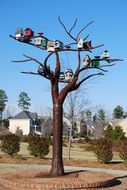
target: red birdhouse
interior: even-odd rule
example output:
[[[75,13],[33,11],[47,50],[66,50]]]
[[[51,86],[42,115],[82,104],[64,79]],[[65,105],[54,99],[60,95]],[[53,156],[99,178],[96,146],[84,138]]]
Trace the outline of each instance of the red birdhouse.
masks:
[[[30,28],[26,28],[25,31],[25,36],[31,38],[29,37],[33,37],[34,33]]]
[[[83,44],[83,48],[86,49],[91,49],[92,48],[91,41],[87,42],[84,42]]]
[[[30,28],[26,28],[25,31],[24,40],[29,42],[31,37],[35,36],[34,35],[34,33]]]

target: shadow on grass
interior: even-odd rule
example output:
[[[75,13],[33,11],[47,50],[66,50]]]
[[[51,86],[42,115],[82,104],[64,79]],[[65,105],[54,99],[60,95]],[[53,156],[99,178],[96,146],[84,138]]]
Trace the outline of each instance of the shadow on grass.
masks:
[[[121,160],[115,160],[117,161],[114,160],[107,163],[110,164],[119,164],[124,162]]]

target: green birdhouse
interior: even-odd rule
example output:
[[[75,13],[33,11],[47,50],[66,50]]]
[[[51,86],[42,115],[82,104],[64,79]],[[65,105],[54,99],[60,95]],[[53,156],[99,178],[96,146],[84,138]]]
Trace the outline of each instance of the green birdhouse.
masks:
[[[100,63],[98,59],[97,60],[95,59],[93,60],[92,61],[92,65],[93,67],[97,67],[101,64]]]

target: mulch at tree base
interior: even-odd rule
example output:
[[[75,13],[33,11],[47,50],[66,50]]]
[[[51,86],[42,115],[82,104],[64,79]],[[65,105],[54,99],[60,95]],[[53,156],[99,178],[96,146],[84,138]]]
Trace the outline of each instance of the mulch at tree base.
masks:
[[[95,172],[91,172],[87,171],[83,172],[78,172],[80,171],[66,173],[64,176],[58,176],[54,177],[50,176],[49,172],[45,170],[44,172],[40,171],[28,170],[30,171],[20,172],[14,172],[10,174],[9,173],[4,175],[5,176],[0,177],[0,182],[2,186],[11,190],[52,190],[75,189],[87,188],[92,189],[100,188],[105,187],[108,185],[110,188],[110,184],[112,184],[114,177],[110,174]]]

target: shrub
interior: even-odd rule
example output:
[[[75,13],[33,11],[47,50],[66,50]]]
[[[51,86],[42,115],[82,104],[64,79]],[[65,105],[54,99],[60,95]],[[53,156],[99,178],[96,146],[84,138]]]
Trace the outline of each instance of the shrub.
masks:
[[[92,144],[93,152],[94,152],[96,156],[98,161],[102,163],[106,163],[112,160],[113,155],[112,152],[112,142],[109,140],[105,138],[99,138],[101,139],[94,140]]]
[[[110,140],[112,140],[113,136],[113,129],[111,125],[109,124],[106,128],[106,130],[104,130],[104,134],[105,138],[106,138]]]
[[[127,140],[124,140],[120,142],[119,147],[119,155],[122,160],[127,161]]]
[[[32,156],[37,157],[43,158],[45,156],[49,153],[49,148],[50,142],[49,138],[45,137],[41,137],[36,135],[31,135],[30,137],[29,135],[28,142],[28,150]]]
[[[115,126],[115,127],[113,131],[114,136],[113,134],[113,140],[120,141],[126,139],[125,132],[123,132],[123,130],[121,126]]]
[[[125,132],[124,134],[123,130],[121,126],[115,126],[114,130],[111,125],[108,125],[106,131],[105,129],[104,134],[105,138],[110,139],[108,140],[118,141],[126,139]]]
[[[1,144],[0,148],[1,146],[1,151],[11,156],[15,156],[13,155],[16,154],[18,151],[19,153],[20,147],[20,140],[19,136],[18,136],[14,134],[9,134],[2,136],[1,140]]]

